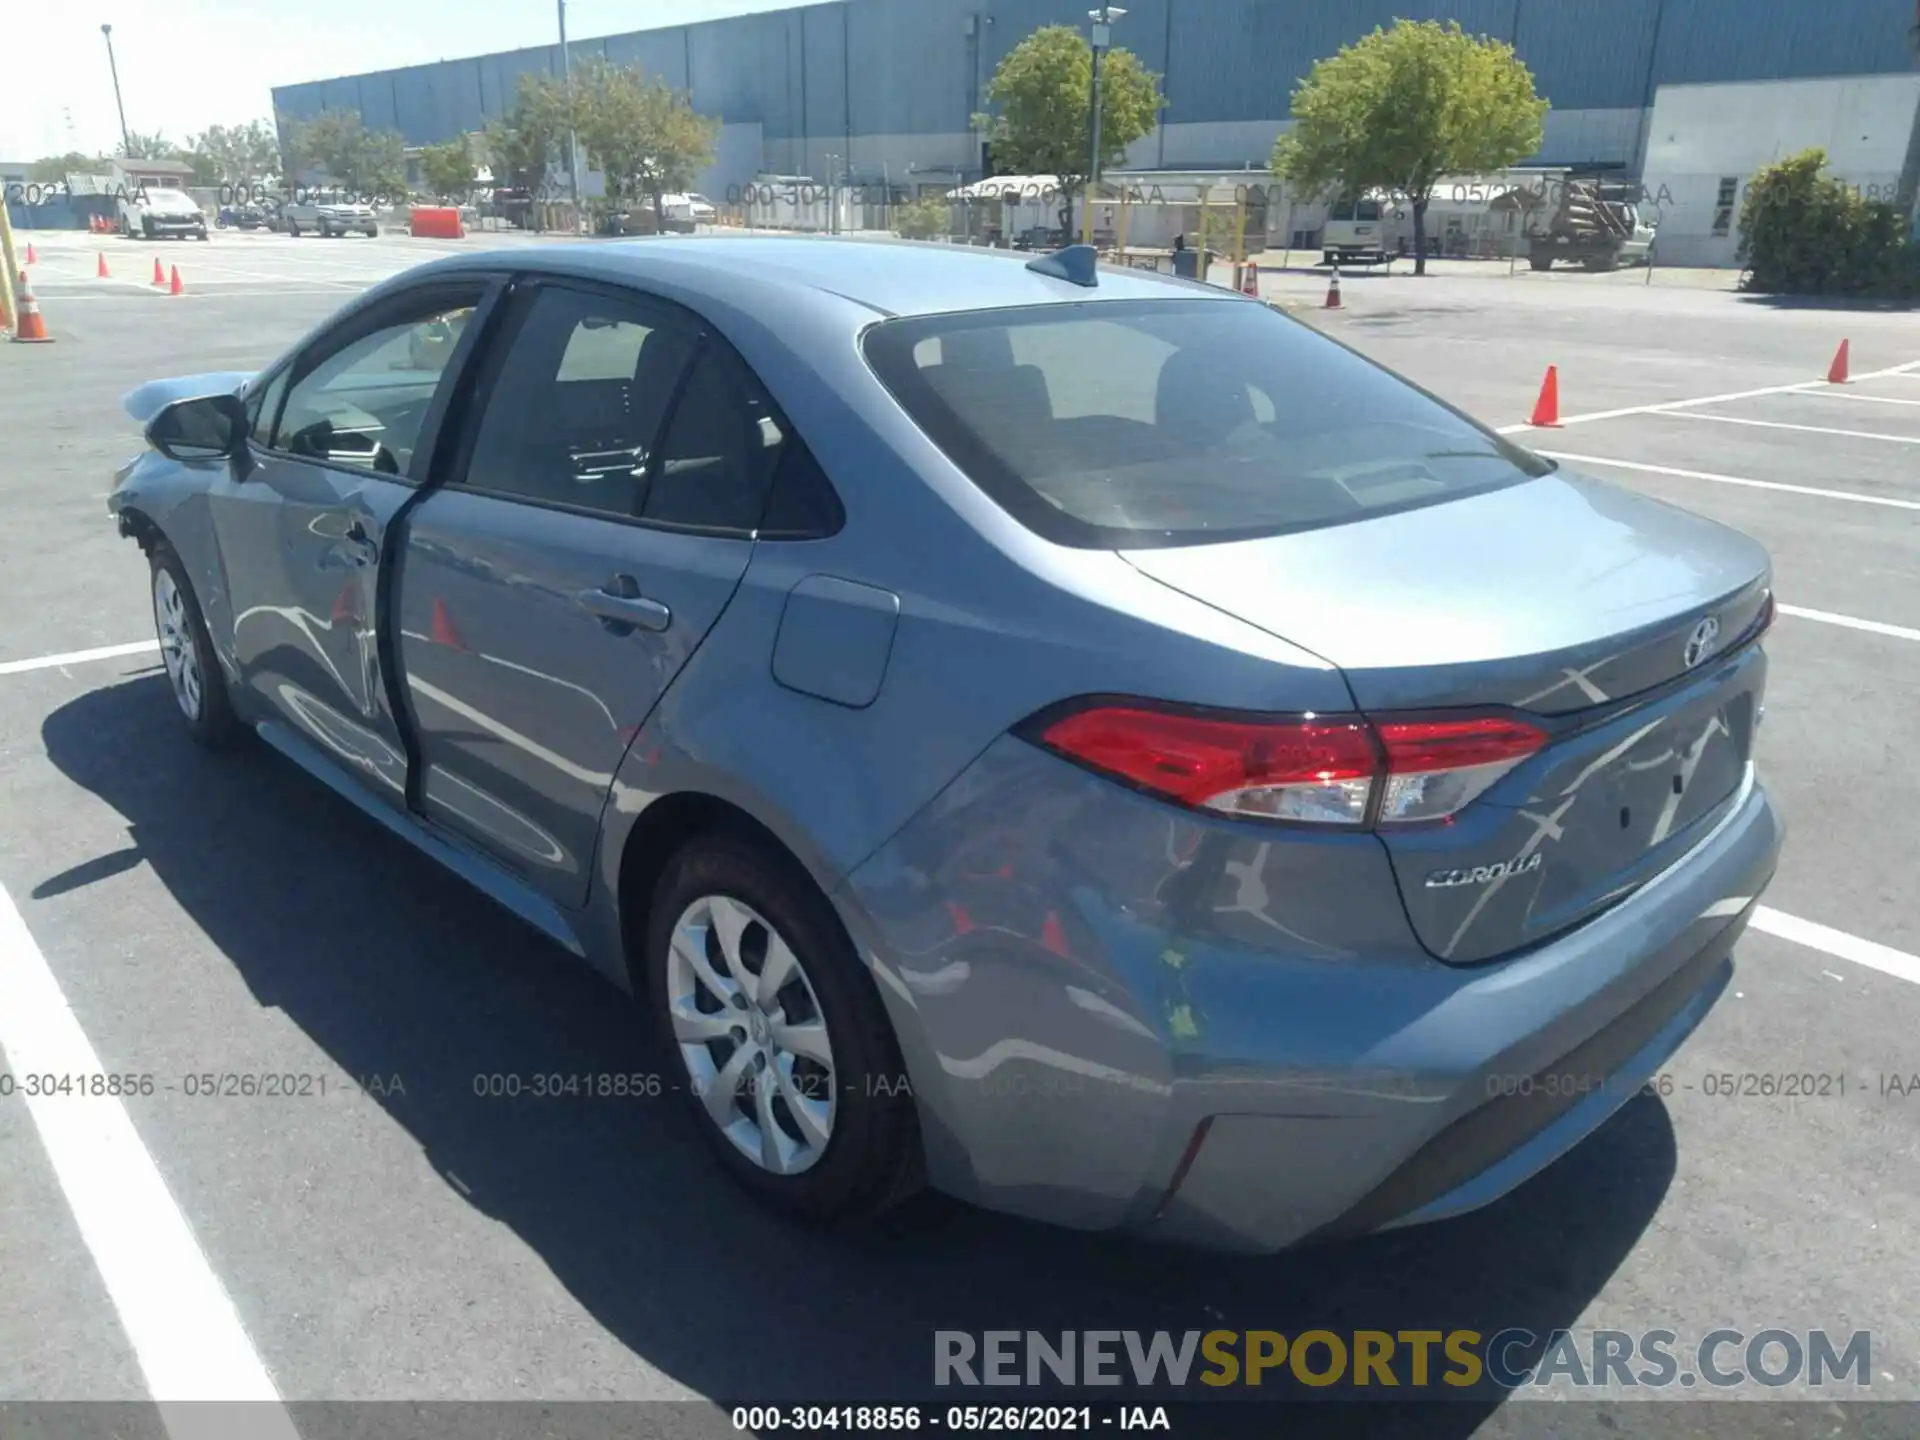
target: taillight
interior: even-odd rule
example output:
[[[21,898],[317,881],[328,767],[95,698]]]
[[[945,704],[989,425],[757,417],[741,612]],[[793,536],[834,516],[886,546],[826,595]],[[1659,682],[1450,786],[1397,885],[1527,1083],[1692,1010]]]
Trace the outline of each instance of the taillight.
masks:
[[[1226,719],[1137,704],[1091,704],[1048,722],[1036,736],[1042,744],[1071,760],[1182,804],[1248,818],[1352,827],[1417,823],[1454,815],[1546,742],[1546,734],[1534,726],[1512,718],[1405,719],[1310,715],[1283,719]]]
[[[1387,755],[1387,772],[1378,823],[1385,825],[1439,819],[1457,813],[1546,742],[1544,732],[1524,722],[1500,716],[1457,720],[1374,720]]]

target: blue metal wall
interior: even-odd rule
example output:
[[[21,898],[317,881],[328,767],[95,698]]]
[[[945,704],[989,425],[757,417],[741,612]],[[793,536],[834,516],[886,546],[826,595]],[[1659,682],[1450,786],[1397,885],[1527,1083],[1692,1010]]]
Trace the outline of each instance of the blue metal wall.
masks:
[[[1458,19],[1467,30],[1513,41],[1556,109],[1627,109],[1647,106],[1657,84],[1903,72],[1912,68],[1913,0],[1133,0],[1115,36],[1165,79],[1168,124],[1272,120],[1286,115],[1292,90],[1314,61],[1397,17]],[[964,133],[986,79],[1006,52],[1042,23],[1085,24],[1088,0],[963,0],[953,7],[932,0],[841,1],[574,43],[574,52],[633,64],[691,91],[697,108],[731,122],[759,122],[769,139]],[[558,74],[557,45],[277,88],[275,109],[296,120],[330,109],[358,109],[369,126],[397,128],[411,144],[443,141],[511,108],[520,73]]]

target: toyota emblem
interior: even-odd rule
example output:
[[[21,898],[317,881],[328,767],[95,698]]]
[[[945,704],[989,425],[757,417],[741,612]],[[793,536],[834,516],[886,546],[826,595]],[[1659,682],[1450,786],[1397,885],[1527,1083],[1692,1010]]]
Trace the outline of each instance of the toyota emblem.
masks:
[[[1720,626],[1717,618],[1710,616],[1698,622],[1689,636],[1684,651],[1684,665],[1689,670],[1696,667],[1712,654],[1720,634]]]

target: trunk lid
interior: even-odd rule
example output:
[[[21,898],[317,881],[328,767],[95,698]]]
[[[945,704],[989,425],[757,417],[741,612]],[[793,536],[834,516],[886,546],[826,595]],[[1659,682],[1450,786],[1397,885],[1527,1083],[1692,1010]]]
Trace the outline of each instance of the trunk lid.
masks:
[[[1765,655],[1749,641],[1767,609],[1772,574],[1765,550],[1736,531],[1646,497],[1561,472],[1502,490],[1349,524],[1254,541],[1122,552],[1148,576],[1315,652],[1342,670],[1361,712],[1522,711],[1549,733],[1548,744],[1448,821],[1380,830],[1413,926],[1432,954],[1456,964],[1489,959],[1547,940],[1632,892],[1677,858],[1731,805],[1745,780],[1765,685]]]

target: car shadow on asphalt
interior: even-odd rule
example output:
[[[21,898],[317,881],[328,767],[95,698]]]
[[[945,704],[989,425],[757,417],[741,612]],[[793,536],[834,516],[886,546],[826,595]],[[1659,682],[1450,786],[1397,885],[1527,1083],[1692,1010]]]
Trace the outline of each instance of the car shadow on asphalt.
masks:
[[[676,1381],[723,1402],[904,1400],[975,1404],[1037,1398],[1030,1392],[933,1388],[934,1331],[1476,1330],[1486,1337],[1517,1326],[1542,1336],[1576,1322],[1651,1221],[1675,1172],[1675,1141],[1663,1106],[1638,1098],[1581,1147],[1510,1197],[1470,1217],[1324,1249],[1263,1258],[1197,1253],[1010,1220],[928,1195],[862,1230],[819,1234],[768,1216],[737,1190],[708,1156],[680,1096],[554,1102],[476,1097],[476,1075],[669,1073],[633,1001],[257,743],[214,756],[181,738],[165,678],[151,675],[90,692],[55,711],[42,726],[46,751],[60,771],[123,815],[138,855],[266,1006],[280,1008],[348,1075],[402,1075],[406,1092],[380,1101],[477,1208],[512,1229],[610,1334]],[[1472,1435],[1502,1398],[1486,1387],[1413,1412],[1369,1411],[1371,1433],[1442,1437]],[[40,892],[67,892],[126,867],[119,853],[41,880]],[[1222,1430],[1274,1433],[1272,1406],[1214,1406]],[[1173,1398],[1080,1390],[1071,1402]],[[1287,1406],[1285,1433],[1299,1432],[1311,1406]]]

